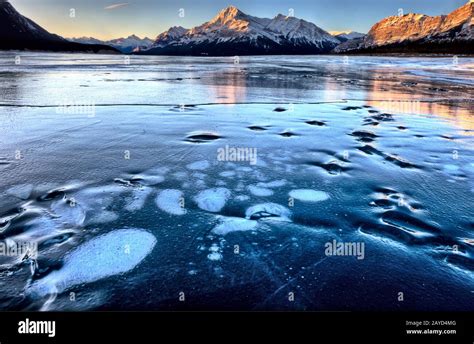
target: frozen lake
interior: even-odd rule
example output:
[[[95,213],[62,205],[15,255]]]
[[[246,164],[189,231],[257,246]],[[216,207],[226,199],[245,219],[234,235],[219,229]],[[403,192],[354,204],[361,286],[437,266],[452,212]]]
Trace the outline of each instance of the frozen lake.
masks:
[[[316,56],[288,56],[224,58],[151,57],[18,53],[0,53],[0,310],[172,310],[176,309],[309,310],[474,310],[474,102],[474,59]],[[1,249],[23,242],[37,248],[37,254],[7,254]],[[328,253],[328,245],[350,244],[355,250]]]

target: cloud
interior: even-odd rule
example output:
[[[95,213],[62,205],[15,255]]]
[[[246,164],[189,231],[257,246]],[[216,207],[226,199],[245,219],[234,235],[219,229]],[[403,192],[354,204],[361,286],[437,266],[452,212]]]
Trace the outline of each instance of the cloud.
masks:
[[[104,9],[107,10],[113,10],[128,6],[129,6],[129,3],[116,3],[118,4],[113,4],[105,7]]]

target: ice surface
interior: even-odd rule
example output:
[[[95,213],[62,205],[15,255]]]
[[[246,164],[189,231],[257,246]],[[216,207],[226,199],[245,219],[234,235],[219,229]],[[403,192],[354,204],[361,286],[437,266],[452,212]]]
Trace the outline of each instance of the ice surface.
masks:
[[[35,298],[40,298],[55,292],[60,293],[74,286],[82,284],[89,283],[112,276],[125,273],[133,269],[140,264],[143,259],[152,251],[156,243],[155,237],[150,233],[144,230],[138,229],[119,229],[92,239],[78,247],[65,257],[63,266],[58,270],[50,273],[41,279],[33,283],[27,290],[27,294]]]
[[[20,185],[17,185],[10,188],[5,192],[9,195],[16,197],[20,199],[25,200],[29,198],[34,187],[33,185],[29,184],[24,184]]]
[[[86,296],[73,303],[85,309],[162,309],[165,301],[184,285],[201,297],[186,299],[189,310],[207,305],[222,309],[304,309],[397,310],[391,300],[393,290],[409,289],[419,297],[406,299],[406,308],[425,310],[474,310],[472,296],[474,255],[471,230],[474,223],[471,203],[474,177],[472,139],[472,70],[474,59],[459,57],[459,66],[453,67],[451,58],[351,56],[349,65],[339,56],[256,56],[243,58],[237,66],[232,57],[212,58],[133,57],[133,63],[125,66],[121,56],[54,54],[22,52],[22,65],[13,64],[16,52],[0,52],[0,129],[0,232],[2,240],[19,239],[41,243],[36,276],[48,277],[51,271],[61,271],[61,261],[69,252],[115,228],[144,228],[160,237],[159,257],[167,264],[154,264],[144,277],[137,270],[115,281],[111,292],[106,282],[80,285],[81,295],[100,295],[93,307]],[[29,260],[0,258],[0,309],[13,310],[39,307],[17,297],[31,276]],[[325,259],[324,244],[343,234],[340,240],[366,243],[365,260]],[[247,161],[219,161],[217,151],[225,146],[257,149],[257,166]],[[58,113],[58,103],[81,101],[95,103],[95,118],[83,113]],[[66,310],[74,307],[65,294],[54,302],[55,309]],[[300,302],[289,305],[284,295],[297,285]],[[129,298],[130,291],[153,290],[148,298]],[[257,196],[246,187],[262,188],[270,196]],[[25,157],[16,161],[12,155],[19,148]],[[215,212],[236,220],[217,221]],[[254,222],[259,222],[255,229],[239,233]],[[376,284],[379,296],[367,293]],[[354,285],[348,298],[344,285]],[[296,135],[280,136],[289,129]],[[124,159],[124,151],[130,151],[130,159]],[[241,253],[232,253],[237,244]],[[458,245],[458,254],[449,248]],[[288,111],[274,112],[280,106]]]
[[[220,188],[215,188],[209,189],[202,191],[194,197],[194,199],[200,209],[211,212],[217,212],[221,211],[224,207],[227,201],[231,197],[231,192],[226,188],[218,187]]]
[[[187,213],[186,208],[182,207],[184,195],[182,191],[173,189],[168,189],[160,192],[156,199],[156,203],[159,208],[164,211],[170,214],[175,215],[183,215]]]

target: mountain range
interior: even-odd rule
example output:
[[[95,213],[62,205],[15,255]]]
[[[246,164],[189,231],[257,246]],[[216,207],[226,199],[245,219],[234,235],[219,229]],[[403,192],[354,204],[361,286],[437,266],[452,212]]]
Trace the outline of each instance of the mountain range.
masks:
[[[23,16],[6,0],[0,0],[0,49],[5,50],[36,50],[59,51],[104,53],[118,53],[118,51],[110,46],[98,44],[83,44],[71,42],[57,35],[50,33],[31,20]]]
[[[120,51],[120,52],[128,54],[143,49],[147,49],[153,45],[154,42],[155,41],[147,37],[142,39],[135,35],[131,35],[127,37],[103,41],[92,37],[88,37],[70,38],[69,41],[85,44],[98,44],[107,45],[112,47]]]
[[[329,52],[338,45],[340,41],[314,24],[298,18],[286,16],[280,14],[271,19],[254,17],[244,13],[234,6],[229,6],[221,11],[211,20],[201,25],[188,30],[181,27],[174,27],[158,36],[151,48],[140,53],[145,54],[174,55],[243,55],[278,54],[316,54]]]
[[[474,0],[470,1],[448,15],[430,16],[419,14],[410,14],[388,17],[375,24],[370,30],[367,35],[355,32],[338,32],[331,34],[312,23],[295,17],[279,14],[273,18],[260,18],[246,14],[234,6],[229,6],[218,13],[213,19],[191,29],[175,26],[160,34],[153,40],[149,38],[140,38],[134,35],[128,37],[104,41],[89,37],[67,39],[51,33],[17,12],[7,0],[0,0],[0,49],[7,50],[17,49],[22,50],[75,51],[156,55],[198,55],[220,56],[286,54],[311,54],[334,53],[342,54],[363,53],[431,53],[474,54]]]
[[[387,17],[373,26],[366,36],[344,42],[335,49],[335,53],[437,53],[474,54],[474,1],[470,1],[448,15],[432,16],[412,13],[398,16]]]
[[[341,43],[349,40],[362,38],[366,36],[366,34],[361,33],[353,31],[341,31],[339,32],[330,32],[334,37],[338,39]]]

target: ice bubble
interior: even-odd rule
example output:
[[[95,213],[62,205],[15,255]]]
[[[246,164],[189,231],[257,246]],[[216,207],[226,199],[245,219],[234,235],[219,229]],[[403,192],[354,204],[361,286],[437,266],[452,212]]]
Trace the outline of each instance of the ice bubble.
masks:
[[[61,221],[66,224],[74,226],[81,226],[85,221],[86,216],[86,212],[80,204],[77,204],[75,200],[69,199],[59,199],[61,200],[54,201],[51,205],[51,209],[55,216],[59,216]]]
[[[198,179],[204,179],[208,176],[206,174],[198,172],[196,172],[192,174],[192,177]]]
[[[40,298],[55,292],[60,293],[74,286],[94,282],[112,276],[125,273],[133,269],[140,264],[143,260],[153,249],[156,243],[155,237],[150,233],[141,229],[120,229],[97,237],[83,244],[65,256],[63,264],[61,268],[50,273],[41,279],[33,283],[27,290],[27,294],[35,298]]]
[[[133,191],[132,195],[125,200],[126,203],[125,208],[126,210],[131,212],[136,211],[142,209],[149,195],[152,193],[153,189],[148,187],[144,187],[142,188],[138,188]]]
[[[247,195],[237,195],[235,198],[235,200],[240,201],[246,201],[250,199],[251,198]]]
[[[120,217],[114,212],[106,210],[103,211],[96,214],[95,214],[89,218],[86,222],[86,224],[103,224],[115,221]]]
[[[207,256],[209,260],[214,261],[218,261],[222,260],[223,256],[222,256],[220,247],[216,244],[214,244],[209,248],[210,254]]]
[[[184,198],[183,192],[180,191],[180,190],[168,189],[160,192],[156,199],[156,203],[159,208],[164,211],[170,214],[175,215],[184,215],[187,211],[182,207],[183,203],[182,202]]]
[[[213,252],[209,254],[208,255],[208,259],[212,261],[218,261],[222,260],[222,254],[217,252]]]
[[[235,176],[236,173],[233,171],[224,171],[218,174],[222,177],[229,178]]]
[[[240,167],[236,169],[239,171],[246,172],[251,172],[254,170],[250,167],[242,166],[244,167]]]
[[[165,181],[165,179],[163,176],[159,175],[156,175],[152,176],[142,176],[142,183],[143,185],[152,186],[159,184]]]
[[[265,182],[261,182],[257,184],[258,187],[267,188],[277,188],[285,186],[287,183],[287,181],[282,179],[283,180],[277,180],[269,182],[263,183]]]
[[[173,173],[173,176],[177,179],[187,179],[188,177],[188,176],[187,172],[181,171]]]
[[[242,231],[251,231],[256,229],[258,225],[257,221],[240,218],[229,217],[227,218],[222,217],[219,224],[212,230],[213,233],[219,235],[227,235],[228,233]]]
[[[271,196],[273,195],[273,191],[269,189],[258,187],[253,185],[249,185],[251,186],[248,186],[248,189],[253,195],[261,197],[266,197]]]
[[[295,199],[305,202],[317,202],[324,201],[330,198],[329,197],[329,196],[326,192],[308,189],[299,189],[297,190],[292,190],[289,194],[289,196]]]
[[[209,161],[205,160],[201,161],[198,161],[187,165],[187,168],[191,170],[204,170],[210,167],[210,165]]]
[[[247,219],[253,219],[270,218],[282,221],[290,221],[291,214],[290,210],[278,204],[272,203],[262,203],[264,204],[259,204],[251,207],[247,209],[245,214]]]
[[[194,199],[200,209],[211,212],[217,212],[221,211],[224,207],[227,201],[230,197],[231,193],[228,189],[220,187],[221,188],[214,188],[205,190],[200,192]]]

